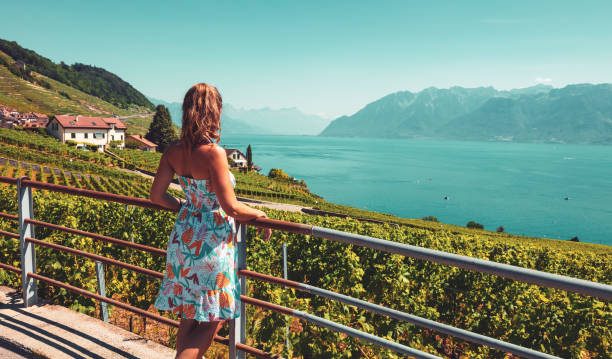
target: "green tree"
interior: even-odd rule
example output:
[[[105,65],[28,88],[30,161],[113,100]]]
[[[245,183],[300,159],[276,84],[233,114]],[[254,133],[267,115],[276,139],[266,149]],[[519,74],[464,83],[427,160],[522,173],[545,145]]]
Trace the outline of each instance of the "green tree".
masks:
[[[158,105],[153,119],[145,136],[146,139],[158,145],[158,150],[163,153],[169,145],[178,139],[172,123],[168,109],[163,105]]]
[[[251,171],[253,166],[252,155],[252,149],[250,143],[247,148],[247,155],[246,153],[247,161],[247,167],[249,171]]]

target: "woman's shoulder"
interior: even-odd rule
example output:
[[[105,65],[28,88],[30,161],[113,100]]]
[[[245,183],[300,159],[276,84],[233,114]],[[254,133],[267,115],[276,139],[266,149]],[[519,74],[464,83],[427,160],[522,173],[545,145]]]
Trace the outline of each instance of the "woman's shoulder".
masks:
[[[227,156],[224,148],[216,143],[212,143],[202,144],[197,146],[194,150],[194,153],[204,156],[209,157],[216,157],[222,155],[223,157]]]
[[[177,141],[168,146],[164,152],[163,155],[167,157],[174,157],[183,152],[183,146]]]

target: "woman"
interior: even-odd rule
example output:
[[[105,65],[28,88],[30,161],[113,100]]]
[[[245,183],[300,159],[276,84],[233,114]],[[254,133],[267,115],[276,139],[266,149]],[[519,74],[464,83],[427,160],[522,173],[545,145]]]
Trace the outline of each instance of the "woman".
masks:
[[[222,106],[221,96],[215,87],[202,83],[195,85],[186,93],[183,104],[182,131],[180,141],[167,149],[162,157],[149,195],[152,202],[179,211],[168,245],[166,270],[155,305],[159,310],[169,310],[181,316],[176,345],[178,359],[199,358],[206,352],[224,320],[237,318],[240,314],[240,285],[237,277],[235,257],[236,239],[234,219],[246,221],[267,216],[264,212],[247,206],[237,201],[234,191],[235,179],[229,170],[225,150],[212,140],[219,141],[220,121]],[[181,203],[165,192],[176,173],[187,200]],[[270,229],[264,232],[264,240],[268,240],[271,234]]]

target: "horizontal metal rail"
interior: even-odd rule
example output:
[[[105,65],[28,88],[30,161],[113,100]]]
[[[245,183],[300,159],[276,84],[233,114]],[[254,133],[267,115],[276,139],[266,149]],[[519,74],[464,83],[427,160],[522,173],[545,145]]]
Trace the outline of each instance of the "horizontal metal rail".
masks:
[[[2,230],[0,230],[0,235],[4,236],[5,237],[11,238],[18,239],[20,238],[19,234]]]
[[[87,237],[97,240],[117,244],[121,246],[127,247],[139,250],[146,251],[158,255],[166,256],[166,250],[140,244],[129,242],[112,237],[102,235],[71,228],[49,223],[37,220],[31,219],[25,219],[24,222],[51,229]]]
[[[431,320],[420,317],[355,298],[306,284],[264,274],[247,270],[239,270],[238,274],[254,279],[284,286],[308,293],[339,301],[344,303],[399,320],[405,321],[420,327],[429,329],[493,348],[523,357],[527,358],[548,359],[559,359],[559,357],[554,356],[482,335]]]
[[[17,178],[10,177],[4,176],[0,176],[0,183],[15,184],[16,186],[17,182]]]
[[[440,357],[411,348],[404,345],[381,338],[368,333],[363,332],[335,322],[321,318],[317,316],[297,310],[274,304],[257,299],[241,295],[241,300],[248,304],[260,307],[284,314],[296,317],[308,321],[335,331],[340,332],[352,337],[367,341],[394,351],[400,353],[412,356],[421,359],[440,359]]]
[[[130,264],[106,257],[86,252],[68,247],[32,238],[27,237],[24,241],[28,242],[58,250],[66,252],[96,260],[120,267],[150,276],[156,278],[162,279],[165,276],[162,273]]]
[[[499,276],[515,280],[547,287],[560,289],[600,298],[608,301],[612,300],[612,285],[594,282],[535,270],[476,258],[467,256],[430,249],[372,237],[320,227],[262,218],[258,218],[243,223],[257,227],[273,229],[295,233],[310,235],[345,243],[428,261]]]
[[[11,220],[17,221],[19,220],[18,215],[9,214],[1,212],[0,213],[0,217],[3,218]]]
[[[15,273],[21,274],[21,272],[22,272],[20,268],[14,267],[13,266],[2,263],[0,263],[0,269],[5,269],[3,270],[11,271]]]
[[[313,226],[311,225],[302,224],[284,221],[265,218],[258,218],[248,221],[240,222],[240,223],[256,227],[265,228],[287,232],[295,233],[297,234],[312,235]]]
[[[171,209],[155,204],[149,200],[105,192],[91,190],[78,188],[67,186],[36,181],[24,178],[21,181],[22,186],[70,194],[97,199],[107,200],[113,202],[138,206],[147,208],[172,211]]]
[[[313,226],[311,235],[350,244],[357,245],[419,259],[443,264],[479,272],[491,274],[515,280],[568,291],[575,292],[600,298],[608,301],[612,300],[612,286],[580,279],[534,270],[456,254],[385,240],[373,237],[349,233],[321,227]]]
[[[109,304],[154,320],[173,327],[178,327],[179,322],[144,310],[111,298],[105,297],[71,285],[34,273],[28,273],[28,277],[30,277],[79,294],[85,296],[90,297]],[[264,359],[280,359],[281,357],[261,351],[261,350],[242,344],[235,345],[241,350],[248,353]],[[228,345],[229,339],[217,336],[213,339],[222,344]],[[19,273],[22,271],[18,268]]]

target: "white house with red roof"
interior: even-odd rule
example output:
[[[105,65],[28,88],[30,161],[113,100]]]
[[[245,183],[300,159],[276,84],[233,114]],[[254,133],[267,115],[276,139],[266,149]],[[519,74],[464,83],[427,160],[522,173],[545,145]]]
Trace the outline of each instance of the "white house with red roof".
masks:
[[[118,141],[118,147],[122,148],[125,144],[125,130],[128,128],[117,118],[90,117],[82,116],[58,115],[51,118],[47,126],[47,131],[62,142],[72,141],[77,143],[77,147],[81,147],[84,144],[98,146],[98,151],[103,151],[105,147],[113,141]]]
[[[235,167],[246,167],[247,165],[247,159],[245,155],[240,151],[237,149],[229,148],[225,148],[226,155],[234,161],[235,165]]]
[[[128,135],[126,139],[126,142],[130,142],[136,144],[140,150],[144,151],[155,152],[156,152],[158,145],[148,140],[141,135]]]

